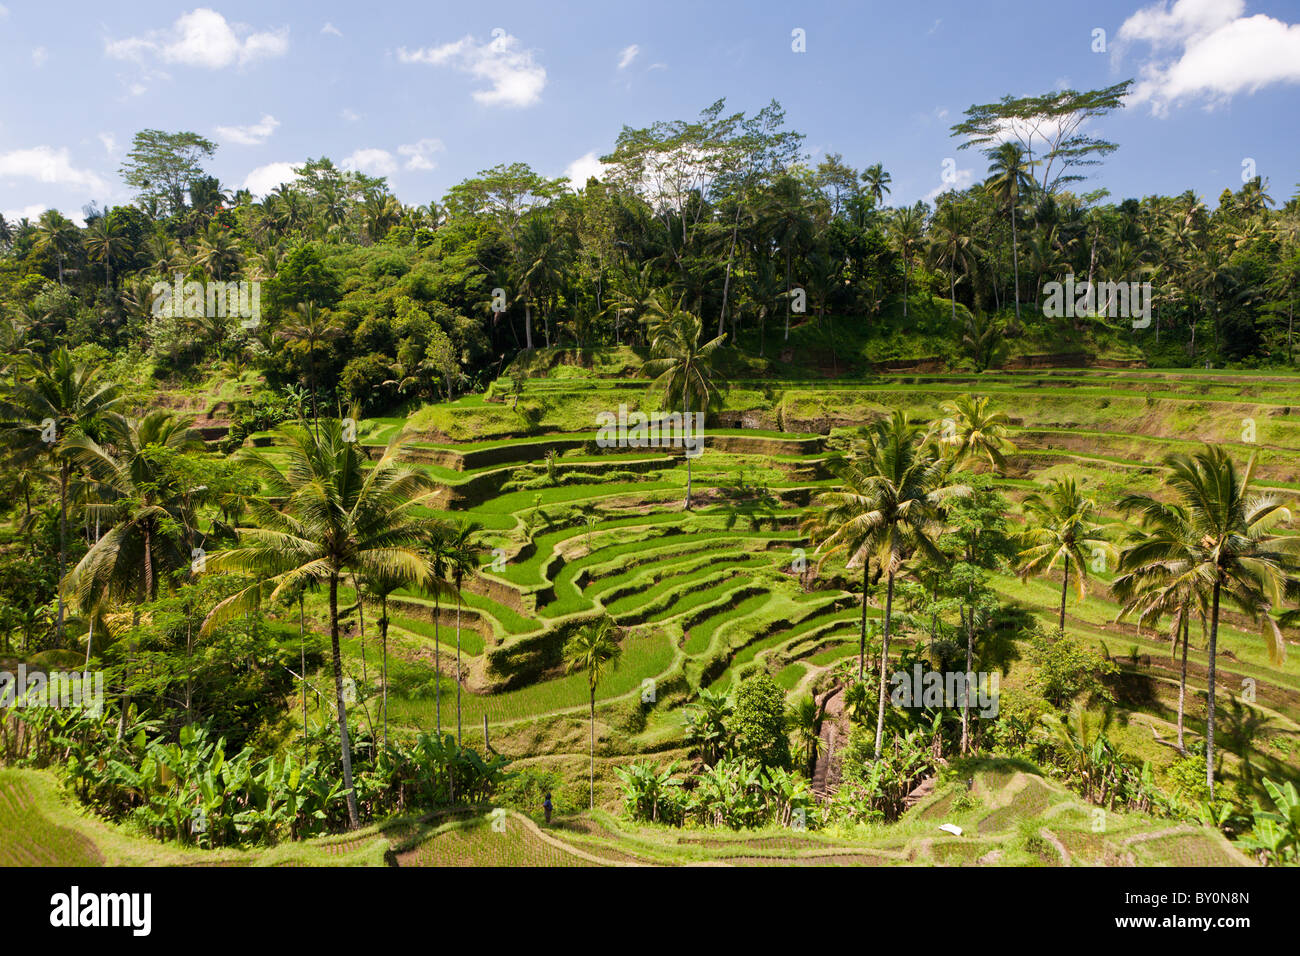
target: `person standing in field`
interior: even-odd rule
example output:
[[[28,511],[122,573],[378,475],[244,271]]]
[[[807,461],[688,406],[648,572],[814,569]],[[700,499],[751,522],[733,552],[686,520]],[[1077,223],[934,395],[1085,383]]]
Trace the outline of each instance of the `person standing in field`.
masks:
[[[543,806],[546,825],[550,825],[552,817],[553,807],[551,794],[548,790],[545,795]]]

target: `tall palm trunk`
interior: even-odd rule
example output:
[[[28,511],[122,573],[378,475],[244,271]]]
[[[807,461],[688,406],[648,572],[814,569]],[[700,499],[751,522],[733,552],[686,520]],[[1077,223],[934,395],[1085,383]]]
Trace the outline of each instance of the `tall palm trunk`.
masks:
[[[341,747],[344,787],[346,794],[350,828],[357,829],[361,826],[353,782],[351,752],[347,723],[347,716],[344,694],[338,612],[338,573],[332,572],[329,581],[329,599],[333,670],[336,694],[336,701]]]
[[[869,579],[869,557],[864,554],[862,588],[861,622],[860,631],[859,666],[859,672],[858,676],[859,682],[863,682],[865,678],[865,642],[867,626],[867,611]]]
[[[307,686],[305,664],[305,602],[304,595],[300,594],[299,598],[300,608],[300,679],[302,696],[303,735],[304,757],[305,764],[308,754],[308,728],[307,705]]]
[[[155,584],[152,554],[152,520],[145,520],[143,529],[144,543],[143,551],[145,594],[145,601],[153,601],[155,594]]]
[[[436,733],[441,742],[441,679],[439,625],[440,615],[440,605],[438,592],[435,588],[434,594],[435,604],[435,668],[436,672],[435,691]]]
[[[1221,585],[1221,578],[1217,573],[1213,589],[1211,622],[1208,647],[1207,706],[1206,758],[1206,778],[1211,800],[1214,796],[1214,765],[1215,731],[1217,631],[1219,616]]]
[[[65,629],[65,605],[62,586],[66,563],[67,533],[67,507],[68,487],[70,476],[70,464],[66,461],[61,461],[59,486],[60,504],[59,534],[58,575],[59,584],[56,590],[57,609],[56,628],[58,640],[62,645]]]
[[[1190,617],[1186,606],[1183,611],[1182,630],[1182,651],[1178,706],[1177,729],[1178,736],[1177,740],[1179,752],[1185,754],[1184,725],[1186,682],[1187,676]]]
[[[952,320],[956,324],[957,318],[955,307],[955,276],[956,264],[955,260],[951,263],[950,276],[950,297]]]
[[[386,751],[388,743],[387,694],[388,687],[387,670],[388,655],[387,646],[388,627],[389,623],[387,608],[387,594],[385,593],[381,600],[381,612],[380,627],[382,650],[382,675],[383,745]]]
[[[1013,241],[1012,243],[1013,261],[1013,268],[1015,287],[1015,307],[1017,327],[1019,327],[1021,317],[1020,310],[1018,269],[1017,228],[1015,205],[1013,201],[1011,208],[1011,214]]]
[[[903,308],[903,317],[906,321],[908,313],[908,279],[909,265],[907,257],[904,258],[904,285]]]
[[[974,608],[971,602],[972,585],[968,584],[968,606],[963,610],[966,626],[966,646],[965,669],[963,677],[962,724],[961,753],[965,755],[970,747],[969,720],[970,688],[968,682],[972,673],[973,659],[973,629]]]
[[[691,504],[692,479],[691,476],[691,456],[688,448],[685,453],[687,473],[687,481],[686,496],[684,506],[684,510],[690,510]],[[683,395],[683,428],[685,426],[687,411],[687,403],[685,393]]]
[[[737,203],[736,215],[734,220],[729,253],[725,274],[722,300],[717,333],[720,337],[724,333],[730,283],[737,240],[740,211],[740,204]]]
[[[461,746],[462,726],[462,685],[461,662],[461,604],[460,583],[458,579],[457,586],[456,648],[456,680],[457,684],[456,693],[457,723],[457,746]]]
[[[791,308],[790,288],[791,258],[790,252],[787,248],[786,255],[786,271],[785,275],[786,297],[785,321],[783,341],[788,341],[789,335]]]
[[[1065,560],[1062,590],[1059,619],[1059,627],[1063,636],[1065,629],[1065,618],[1066,604],[1069,580],[1070,557],[1067,552]]]
[[[590,742],[589,746],[590,762],[589,795],[589,808],[594,810],[594,721],[595,687],[592,686],[590,692]]]
[[[881,679],[878,702],[878,716],[874,748],[874,759],[879,760],[882,752],[883,740],[883,727],[885,711],[889,644],[891,632],[892,602],[894,587],[894,572],[890,571],[887,578],[887,590],[881,659]]]

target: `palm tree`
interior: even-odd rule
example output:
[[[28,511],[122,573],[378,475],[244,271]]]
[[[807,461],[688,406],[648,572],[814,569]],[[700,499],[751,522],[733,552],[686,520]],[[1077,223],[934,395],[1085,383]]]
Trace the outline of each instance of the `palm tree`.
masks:
[[[457,725],[457,746],[461,741],[462,725],[461,620],[461,611],[463,599],[463,585],[466,574],[473,575],[480,563],[483,547],[473,542],[473,538],[482,530],[482,524],[475,522],[463,522],[449,533],[446,552],[447,570],[456,594],[457,602],[456,637]]]
[[[439,522],[429,526],[422,546],[426,564],[426,585],[434,598],[435,664],[435,728],[437,736],[441,741],[441,676],[440,653],[440,602],[443,595],[450,596],[451,586],[447,579],[450,570],[453,532],[449,525]]]
[[[378,601],[380,608],[378,623],[380,633],[382,658],[381,669],[381,694],[383,745],[387,749],[388,739],[387,703],[388,699],[388,636],[390,621],[388,613],[389,599],[399,589],[410,587],[420,587],[427,584],[427,580],[423,575],[412,577],[402,569],[378,571],[362,576],[358,593],[358,603],[360,604],[362,588],[372,601]],[[305,700],[304,695],[304,727],[306,719]]]
[[[213,223],[209,227],[206,233],[198,242],[192,261],[193,265],[201,269],[209,278],[219,281],[237,270],[242,260],[242,254],[237,244],[228,231]]]
[[[1026,159],[1025,150],[1017,143],[1008,141],[1003,143],[990,153],[992,161],[988,171],[990,178],[986,183],[986,188],[994,198],[1009,209],[1012,228],[1012,245],[1015,291],[1016,323],[1020,322],[1020,309],[1018,267],[1018,244],[1016,210],[1019,204],[1022,190],[1032,188],[1033,183],[1028,172],[1035,163]]]
[[[621,650],[617,640],[615,626],[611,618],[603,616],[578,630],[565,645],[564,654],[566,672],[571,674],[582,672],[586,674],[589,687],[590,713],[590,808],[594,809],[594,733],[595,705],[597,685],[606,672],[616,667]]]
[[[813,234],[814,223],[809,213],[800,182],[792,176],[784,175],[778,179],[769,192],[767,204],[761,215],[764,230],[770,234],[783,253],[785,262],[785,281],[784,292],[787,303],[784,334],[784,339],[788,341],[789,329],[792,260],[795,249],[806,249]]]
[[[1206,742],[1206,781],[1213,798],[1214,772],[1217,636],[1221,603],[1226,600],[1255,621],[1262,621],[1271,660],[1279,664],[1285,659],[1286,645],[1276,622],[1271,615],[1300,587],[1296,575],[1299,569],[1300,539],[1270,532],[1278,521],[1289,521],[1290,515],[1275,496],[1255,493],[1252,488],[1255,459],[1253,454],[1242,473],[1225,450],[1217,446],[1207,445],[1194,455],[1171,454],[1165,458],[1166,483],[1177,495],[1189,521],[1188,528],[1196,542],[1194,574],[1209,591],[1208,698]]]
[[[47,210],[40,216],[36,230],[35,248],[39,251],[52,255],[56,261],[59,286],[64,286],[65,261],[75,255],[80,242],[80,232],[72,222],[55,210]]]
[[[797,746],[805,752],[806,768],[810,779],[815,775],[817,756],[821,748],[820,725],[823,711],[812,696],[802,696],[790,708],[787,719],[795,734]]]
[[[1081,599],[1085,596],[1088,565],[1082,549],[1089,546],[1110,552],[1113,548],[1101,535],[1101,528],[1092,522],[1097,510],[1093,500],[1084,496],[1072,477],[1049,481],[1045,494],[1037,491],[1024,500],[1024,512],[1034,523],[1022,533],[1026,547],[1017,555],[1020,576],[1024,578],[1052,572],[1060,561],[1064,563],[1059,622],[1060,630],[1064,633],[1066,599],[1073,562],[1076,594]]]
[[[814,501],[816,508],[805,520],[802,527],[817,544],[817,553],[821,555],[817,567],[818,575],[827,560],[838,553],[846,556],[846,570],[860,559],[862,568],[862,587],[858,681],[864,680],[871,545],[877,530],[874,526],[861,526],[853,536],[840,533],[847,523],[872,510],[869,459],[859,458],[849,462],[835,462],[830,466],[841,484],[836,491],[820,493]]]
[[[316,347],[341,334],[341,330],[327,310],[319,308],[313,300],[296,305],[296,314],[280,328],[279,333],[282,337],[290,341],[305,344],[310,366],[313,420],[318,421],[316,361]]]
[[[1177,721],[1177,747],[1181,754],[1186,752],[1184,721],[1190,620],[1194,609],[1204,622],[1208,616],[1208,597],[1204,582],[1198,572],[1200,543],[1197,539],[1190,515],[1182,505],[1163,503],[1144,495],[1129,495],[1118,501],[1119,510],[1128,513],[1138,512],[1142,527],[1130,533],[1128,547],[1121,553],[1117,576],[1111,584],[1111,593],[1121,604],[1120,618],[1137,611],[1139,625],[1149,620],[1153,623],[1166,613],[1173,615],[1170,632],[1172,656],[1177,657],[1180,635],[1182,644]]]
[[[924,215],[920,203],[915,206],[901,208],[895,211],[889,222],[889,235],[892,243],[903,260],[904,272],[903,305],[903,317],[906,321],[908,313],[908,282],[912,260],[923,240]]]
[[[686,709],[687,740],[699,743],[701,760],[709,767],[721,757],[724,743],[727,739],[726,725],[732,714],[733,709],[725,692],[702,687],[699,692],[697,702]]]
[[[950,280],[950,299],[953,323],[957,321],[955,290],[958,271],[970,271],[979,248],[969,231],[969,226],[958,202],[951,198],[939,206],[932,220],[929,255],[933,263],[948,273]]]
[[[112,289],[113,262],[126,257],[130,250],[130,242],[122,233],[120,223],[111,219],[107,213],[98,217],[88,224],[86,232],[85,247],[89,259],[103,263],[106,271],[105,290]]]
[[[421,546],[428,536],[431,519],[419,515],[421,502],[433,488],[426,474],[398,462],[400,436],[396,436],[373,467],[355,441],[345,441],[343,423],[336,418],[318,422],[316,432],[298,425],[283,425],[280,465],[252,451],[242,459],[261,481],[265,495],[249,501],[257,525],[238,529],[239,543],[208,560],[209,571],[243,573],[256,580],[215,606],[203,624],[203,633],[258,604],[264,596],[275,602],[313,581],[328,585],[332,659],[344,778],[350,825],[355,829],[360,823],[353,783],[340,643],[338,593],[340,580],[349,575],[369,576],[392,575],[421,583],[429,571]]]
[[[702,323],[698,317],[678,306],[663,325],[651,344],[652,359],[644,364],[644,371],[655,378],[654,386],[662,390],[664,409],[682,409],[684,430],[687,426],[687,415],[705,411],[719,396],[720,377],[714,368],[715,354],[725,339],[725,333],[701,345]],[[684,508],[689,510],[691,497],[691,453],[686,454],[687,484]],[[703,441],[702,435],[696,434],[696,441]]]
[[[866,193],[872,197],[874,204],[877,208],[882,206],[884,195],[892,192],[887,185],[892,181],[892,177],[889,173],[885,172],[881,163],[875,163],[864,170],[861,177],[866,186]]]
[[[138,421],[117,426],[109,447],[80,431],[65,441],[65,454],[85,471],[101,503],[88,506],[87,514],[109,527],[66,578],[63,589],[87,608],[89,596],[136,597],[143,603],[155,600],[161,572],[189,565],[197,533],[195,510],[205,496],[205,489],[193,485],[168,464],[171,457],[204,450],[201,433],[191,427],[192,420],[165,410],[153,410]]]
[[[890,418],[878,421],[867,430],[864,454],[844,465],[841,488],[823,494],[820,499],[835,517],[836,529],[822,545],[868,547],[875,552],[886,583],[875,754],[878,760],[882,749],[895,578],[911,555],[918,553],[938,563],[944,559],[930,536],[930,524],[936,519],[939,505],[950,496],[969,494],[968,486],[946,484],[946,466],[936,453],[932,433],[896,410]]]
[[[1005,466],[1004,453],[1015,451],[1016,446],[1007,438],[1010,419],[1004,412],[990,410],[988,396],[963,395],[942,404],[942,410],[951,417],[953,429],[941,439],[957,467],[969,460],[982,458],[988,461],[992,469],[999,474]]]
[[[37,460],[44,459],[57,466],[60,507],[58,574],[61,581],[66,568],[68,491],[75,461],[66,452],[66,441],[79,433],[97,437],[108,427],[119,427],[124,423],[117,410],[121,403],[121,391],[115,384],[102,381],[102,371],[98,365],[75,361],[65,346],[48,355],[33,355],[27,361],[26,378],[11,385],[0,407],[0,427],[12,452],[10,463],[23,468]],[[57,631],[61,640],[64,632],[64,596],[61,588],[57,594]]]

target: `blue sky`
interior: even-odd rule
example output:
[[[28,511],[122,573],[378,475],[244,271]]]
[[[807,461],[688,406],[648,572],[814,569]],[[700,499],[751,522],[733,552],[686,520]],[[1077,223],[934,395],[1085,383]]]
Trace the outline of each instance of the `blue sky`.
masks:
[[[522,3],[289,3],[212,0],[212,4],[0,1],[0,212],[33,216],[47,206],[75,215],[83,204],[131,200],[116,171],[133,134],[142,127],[195,130],[220,143],[211,168],[229,188],[270,189],[294,163],[321,155],[387,178],[407,204],[439,199],[449,186],[495,163],[522,160],[549,176],[594,171],[594,158],[610,150],[620,127],[693,116],[723,95],[731,108],[752,111],[777,98],[813,156],[836,151],[859,169],[878,160],[894,177],[891,204],[910,202],[938,191],[943,159],[955,158],[961,185],[982,177],[986,162],[972,151],[958,152],[948,129],[970,104],[1069,86],[1089,89],[1132,77],[1140,80],[1134,103],[1090,130],[1121,145],[1091,179],[1118,198],[1193,189],[1213,203],[1224,187],[1239,188],[1244,160],[1252,159],[1278,201],[1291,196],[1300,180],[1300,0],[1141,0],[860,3],[688,2]],[[804,31],[806,52],[792,50],[795,29]],[[1093,52],[1098,28],[1105,31],[1106,52]]]

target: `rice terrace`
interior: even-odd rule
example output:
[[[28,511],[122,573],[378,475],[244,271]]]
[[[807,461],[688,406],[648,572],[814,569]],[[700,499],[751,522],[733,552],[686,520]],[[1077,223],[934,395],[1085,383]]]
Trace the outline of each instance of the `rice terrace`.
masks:
[[[965,175],[887,171],[868,143],[836,153],[803,94],[751,103],[732,92],[684,120],[632,104],[582,171],[551,176],[523,140],[505,139],[461,176],[456,143],[346,152],[333,133],[261,186],[222,161],[281,132],[177,120],[171,109],[123,134],[100,185],[112,200],[61,213],[1,146],[0,242],[0,867],[1288,867],[1300,864],[1300,385],[1294,312],[1300,301],[1300,199],[1294,167],[1204,174],[1191,158],[1147,188],[1123,157],[1171,119],[1151,67],[1110,77],[1099,59],[1082,91],[1029,68],[1009,91],[966,78],[934,141]],[[387,65],[459,90],[479,60],[537,79],[528,43],[480,22],[457,44],[390,53]],[[262,51],[240,70],[267,70],[300,39],[197,9],[150,28],[123,21],[103,54],[117,60],[220,29]],[[1184,0],[1115,14],[1130,50],[1168,17],[1202,15]],[[528,92],[501,85],[462,99],[478,109]],[[353,42],[338,13],[328,25],[312,42]],[[627,46],[616,72],[629,78],[647,52]],[[1233,113],[1198,113],[1205,138]],[[775,41],[802,55],[788,26]]]

